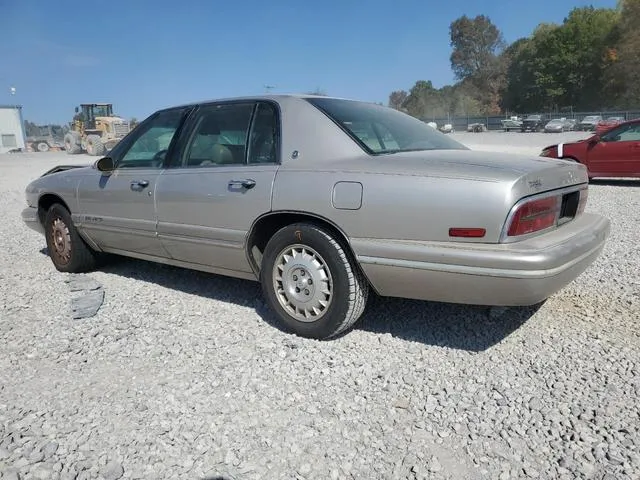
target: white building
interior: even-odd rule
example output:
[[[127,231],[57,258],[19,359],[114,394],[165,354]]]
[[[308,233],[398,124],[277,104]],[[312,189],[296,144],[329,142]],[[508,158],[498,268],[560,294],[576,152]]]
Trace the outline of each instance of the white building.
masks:
[[[0,105],[0,154],[5,153],[15,149],[25,149],[25,138],[26,138],[22,113],[22,106],[16,105]]]

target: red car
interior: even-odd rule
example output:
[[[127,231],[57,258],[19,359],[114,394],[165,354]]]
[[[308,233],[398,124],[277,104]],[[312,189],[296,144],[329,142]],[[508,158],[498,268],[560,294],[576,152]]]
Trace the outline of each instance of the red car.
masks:
[[[613,116],[606,119],[598,123],[596,127],[596,133],[601,134],[613,127],[625,121],[624,117],[617,116]]]
[[[546,147],[542,150],[541,156],[571,160],[582,163],[587,167],[589,178],[600,177],[640,177],[640,119],[619,123],[601,134],[597,133],[586,139],[575,142],[558,144]]]

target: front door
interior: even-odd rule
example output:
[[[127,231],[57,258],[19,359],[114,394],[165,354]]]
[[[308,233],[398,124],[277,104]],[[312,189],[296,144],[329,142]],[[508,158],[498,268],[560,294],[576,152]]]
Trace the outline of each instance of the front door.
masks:
[[[155,194],[158,180],[163,170],[165,158],[176,133],[183,119],[184,108],[160,112],[138,126],[126,144],[115,148],[113,154],[116,168],[110,172],[101,172],[96,169],[94,175],[84,177],[80,183],[78,194],[80,221],[85,231],[103,250],[117,252],[132,252],[155,256],[166,256],[166,252],[157,237],[156,229]]]
[[[278,166],[277,150],[278,128],[277,110],[270,102],[238,102],[203,106],[192,120],[192,131],[182,150],[180,161],[172,168],[167,169],[158,181],[156,198],[158,219],[158,233],[164,247],[174,259],[231,271],[252,272],[244,248],[245,239],[254,220],[271,209],[271,192]]]
[[[621,177],[640,174],[640,122],[621,125],[602,135],[599,142],[589,147],[588,154],[588,167],[590,176],[598,176]]]

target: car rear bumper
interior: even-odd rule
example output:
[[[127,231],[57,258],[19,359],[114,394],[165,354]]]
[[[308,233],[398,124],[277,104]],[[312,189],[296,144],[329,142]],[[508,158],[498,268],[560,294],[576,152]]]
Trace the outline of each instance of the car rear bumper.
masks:
[[[591,214],[583,214],[575,220],[550,233],[511,244],[486,244],[396,241],[392,240],[356,239],[351,241],[357,258],[373,287],[380,295],[434,301],[481,305],[512,306],[532,305],[541,302],[574,280],[592,264],[601,253],[610,231],[610,221],[604,217]]]
[[[33,230],[39,233],[44,234],[44,229],[40,221],[38,214],[38,209],[34,207],[27,207],[22,210],[21,216],[24,224]]]

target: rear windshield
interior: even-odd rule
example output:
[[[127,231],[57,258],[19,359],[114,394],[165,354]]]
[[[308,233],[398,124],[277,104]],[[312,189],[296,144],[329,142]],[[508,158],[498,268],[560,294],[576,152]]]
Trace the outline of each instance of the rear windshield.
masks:
[[[433,128],[426,123],[416,118],[388,107],[364,102],[322,97],[324,98],[307,98],[306,100],[322,111],[341,127],[358,143],[367,151],[372,154],[385,154],[411,151],[457,149],[455,150],[467,150],[467,147]]]

